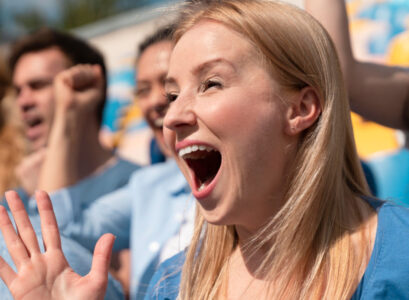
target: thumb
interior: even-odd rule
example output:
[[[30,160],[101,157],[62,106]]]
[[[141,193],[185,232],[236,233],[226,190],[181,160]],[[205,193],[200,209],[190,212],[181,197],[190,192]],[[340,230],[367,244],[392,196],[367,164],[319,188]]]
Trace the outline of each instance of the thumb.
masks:
[[[91,277],[94,282],[95,281],[104,286],[105,289],[107,284],[108,278],[108,272],[111,258],[112,250],[113,245],[115,240],[115,236],[109,233],[103,235],[98,241],[95,246],[91,269],[87,276]]]

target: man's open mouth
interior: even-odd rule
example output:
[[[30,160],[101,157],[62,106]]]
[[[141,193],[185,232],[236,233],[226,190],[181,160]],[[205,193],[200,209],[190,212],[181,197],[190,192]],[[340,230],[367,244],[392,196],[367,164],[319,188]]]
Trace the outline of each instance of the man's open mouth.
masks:
[[[193,173],[194,177],[195,184],[198,191],[202,190],[211,183],[216,176],[219,170],[221,165],[222,159],[221,153],[217,150],[211,147],[202,145],[193,145],[182,148],[178,151],[178,155],[183,158]]]
[[[32,128],[37,126],[41,124],[43,120],[41,119],[43,118],[37,117],[36,118],[32,118],[25,121],[26,125],[28,128]]]
[[[42,135],[42,126],[41,126],[44,122],[44,120],[42,118],[38,117],[32,117],[34,118],[29,118],[25,120],[25,126],[26,130],[25,131],[26,137],[30,140],[34,140],[38,138]]]

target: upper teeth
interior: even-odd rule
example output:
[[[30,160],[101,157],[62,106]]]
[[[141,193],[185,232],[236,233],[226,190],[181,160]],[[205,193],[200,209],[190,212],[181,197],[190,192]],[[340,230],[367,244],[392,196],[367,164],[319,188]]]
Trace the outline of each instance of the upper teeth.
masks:
[[[214,149],[210,147],[202,145],[191,145],[193,146],[188,146],[179,150],[178,153],[179,157],[182,157],[187,154],[198,151],[208,151],[206,152],[214,151]]]

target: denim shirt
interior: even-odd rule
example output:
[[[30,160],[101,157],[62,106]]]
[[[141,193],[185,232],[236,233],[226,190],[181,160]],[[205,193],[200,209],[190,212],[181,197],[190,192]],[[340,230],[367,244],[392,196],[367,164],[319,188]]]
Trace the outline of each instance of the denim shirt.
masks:
[[[351,300],[409,300],[409,209],[401,207],[389,202],[384,202],[372,199],[366,199],[377,212],[378,216],[378,223],[375,242],[371,257],[363,277],[360,282]],[[178,295],[181,276],[181,269],[185,259],[183,251],[163,263],[153,277],[148,289],[145,300],[172,300],[176,299]]]

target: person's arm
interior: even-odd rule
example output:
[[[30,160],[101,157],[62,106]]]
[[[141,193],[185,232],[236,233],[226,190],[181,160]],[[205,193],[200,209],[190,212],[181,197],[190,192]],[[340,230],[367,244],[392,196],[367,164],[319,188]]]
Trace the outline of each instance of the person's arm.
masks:
[[[405,129],[409,129],[409,71],[401,68],[357,61],[354,57],[351,47],[346,10],[344,0],[305,0],[305,8],[310,13],[326,28],[335,44],[340,60],[351,103],[351,108],[358,113],[366,118],[390,127]]]
[[[130,232],[132,208],[132,193],[129,184],[122,188],[98,198],[90,204],[84,207],[81,203],[85,201],[77,196],[74,199],[71,195],[70,188],[60,190],[50,194],[51,199],[60,230],[63,235],[76,241],[88,250],[92,251],[97,241],[101,235],[110,232],[116,236],[116,240],[114,246],[115,251],[127,248],[129,248]],[[87,197],[87,193],[82,193],[82,197]]]
[[[37,187],[38,183],[38,179],[46,154],[46,148],[42,148],[38,150],[25,156],[17,166],[15,170],[15,174],[22,189],[27,195],[29,197],[33,195]]]
[[[18,235],[4,207],[0,207],[0,228],[10,254],[17,270],[16,272],[0,256],[0,277],[8,287],[14,299],[36,300],[41,299],[103,299],[108,281],[108,269],[114,237],[111,233],[101,237],[96,246],[94,252],[91,270],[86,276],[82,277],[74,272],[70,267],[62,252],[60,236],[50,200],[45,192],[37,192],[36,197],[41,218],[41,228],[45,251],[41,253],[37,238],[23,205],[15,192],[7,192],[6,197],[18,231]]]
[[[116,241],[114,247],[115,251],[127,248],[129,248],[130,233],[132,210],[132,192],[131,194],[128,185],[125,187],[99,198],[86,208],[75,205],[79,202],[78,199],[68,199],[74,205],[73,218],[64,225],[60,227],[62,234],[75,240],[83,246],[92,251],[99,237],[103,234],[110,232],[116,236]],[[59,205],[59,199],[53,199],[54,205]]]
[[[122,187],[110,192],[97,196],[94,192],[90,194],[90,186],[94,189],[99,185],[107,186],[106,181],[96,177],[91,179],[98,182],[92,182],[88,181],[50,193],[51,200],[61,233],[65,236],[75,240],[90,251],[92,251],[99,237],[103,234],[108,232],[112,233],[117,237],[114,246],[115,251],[129,248],[131,220],[135,196],[140,194],[140,191],[146,190],[143,180],[146,176],[145,169],[140,169],[133,172],[127,184]],[[37,208],[34,201],[30,200],[28,204],[28,208],[32,220],[38,219]]]
[[[89,163],[80,159],[80,152],[85,150],[82,147],[90,146],[81,144],[86,136],[92,130],[99,131],[91,126],[97,126],[94,117],[97,106],[104,94],[103,92],[104,86],[102,72],[100,67],[96,65],[77,65],[58,74],[54,81],[55,105],[55,113],[47,147],[47,153],[40,174],[38,185],[38,189],[51,192],[74,184],[89,174],[83,174],[84,164]]]

